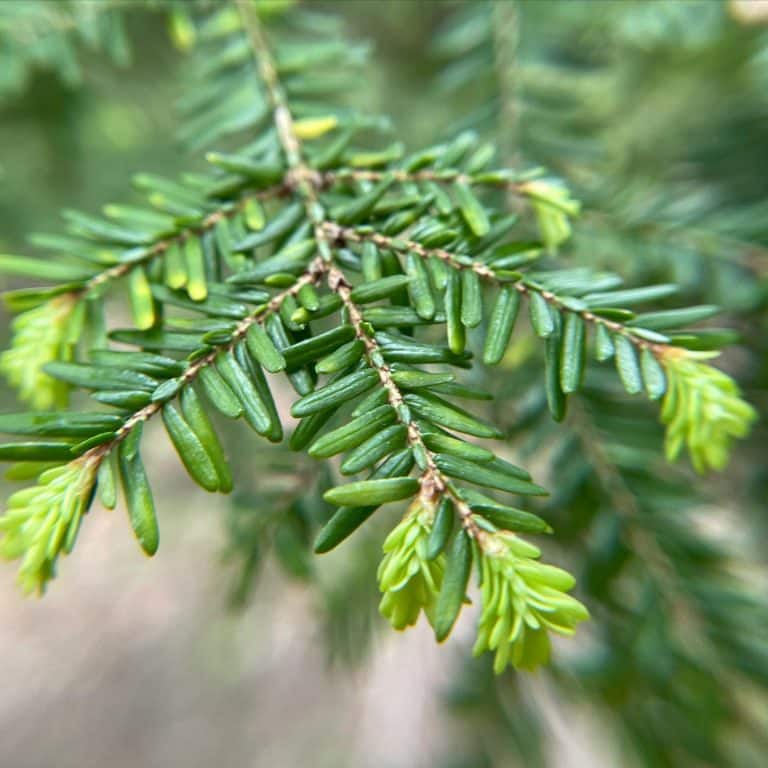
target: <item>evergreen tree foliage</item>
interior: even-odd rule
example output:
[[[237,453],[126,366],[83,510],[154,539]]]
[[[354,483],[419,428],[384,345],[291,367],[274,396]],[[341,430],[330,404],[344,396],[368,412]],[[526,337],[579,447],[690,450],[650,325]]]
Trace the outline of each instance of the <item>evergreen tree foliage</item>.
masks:
[[[272,495],[237,497],[230,516],[233,549],[244,565],[232,596],[244,600],[268,528],[280,560],[295,576],[309,575],[308,540],[319,554],[334,549],[391,503],[407,510],[386,536],[377,573],[381,614],[398,630],[414,624],[423,611],[439,642],[448,637],[476,582],[480,611],[475,653],[492,652],[494,670],[535,668],[550,658],[551,633],[569,636],[587,625],[587,656],[555,667],[562,688],[588,680],[599,705],[626,704],[625,735],[643,750],[664,718],[678,742],[656,741],[644,763],[682,765],[690,757],[727,755],[722,733],[740,725],[741,703],[727,697],[729,679],[767,683],[765,606],[729,569],[728,554],[704,538],[690,520],[697,501],[686,470],[665,465],[686,454],[696,473],[725,469],[734,439],[746,437],[757,415],[732,378],[712,362],[735,334],[698,325],[718,313],[711,291],[697,291],[668,264],[635,271],[631,284],[620,277],[624,262],[579,258],[594,237],[626,238],[642,253],[670,240],[684,243],[694,274],[701,260],[691,242],[731,243],[723,212],[710,197],[712,231],[669,226],[656,209],[636,218],[627,170],[582,146],[571,152],[574,135],[617,131],[629,65],[609,47],[598,71],[585,73],[563,55],[562,72],[529,71],[514,3],[464,3],[435,40],[435,53],[447,61],[440,83],[457,97],[469,82],[481,106],[454,135],[415,152],[385,138],[386,119],[358,112],[349,97],[368,48],[347,43],[338,18],[281,0],[235,0],[226,3],[150,4],[169,16],[172,38],[189,53],[192,87],[181,97],[182,139],[194,152],[206,148],[208,169],[171,180],[146,172],[133,178],[142,203],[105,205],[101,216],[66,210],[67,234],[36,237],[39,256],[1,255],[1,272],[49,284],[6,293],[15,333],[0,367],[31,410],[0,416],[0,429],[15,439],[0,446],[10,477],[28,484],[11,496],[0,522],[0,552],[20,560],[19,579],[24,592],[42,593],[75,543],[84,517],[123,498],[137,541],[149,556],[159,549],[158,517],[141,457],[143,424],[157,416],[190,477],[205,491],[229,493],[236,484],[216,422],[241,419],[285,461],[283,442],[297,455],[289,466],[315,466],[314,480],[283,509]],[[579,3],[560,6],[563,49],[573,28],[616,39],[617,27],[649,39],[631,22],[640,5],[587,22]],[[363,573],[325,591],[330,616],[369,632],[368,616],[346,617],[345,590],[364,590],[376,567],[364,539],[349,565]],[[566,110],[558,98],[574,93],[564,83],[616,77],[616,103],[582,116],[583,98]],[[493,710],[496,686],[474,665],[456,699]],[[712,695],[696,705],[674,698],[659,704],[659,685],[678,674]],[[531,538],[547,535],[570,559],[579,578],[545,561]],[[123,295],[131,309],[132,327],[115,327],[105,302]],[[74,0],[67,30],[53,30],[50,39],[89,38]],[[517,94],[529,88],[550,95],[550,109],[520,108]],[[689,31],[724,20],[683,21],[674,47],[661,31],[656,45],[681,48]],[[708,255],[721,285],[746,266]],[[527,458],[547,476],[551,495],[515,462]],[[648,170],[661,207],[675,185]],[[520,159],[521,153],[568,177],[571,186]],[[521,751],[535,729],[518,725],[510,732]],[[126,7],[103,3],[102,18],[120,18]],[[517,698],[521,721],[536,722],[537,714]],[[752,220],[759,202],[745,199],[739,213]],[[752,280],[742,306],[758,307]],[[277,405],[287,392],[291,397],[290,418]],[[69,78],[63,58],[44,58]],[[559,255],[576,232],[570,259]],[[713,34],[689,45],[717,45]],[[48,4],[29,3],[31,19]],[[102,47],[120,60],[108,35]]]
[[[716,305],[741,315],[740,354],[733,357],[754,402],[765,403],[765,279],[764,176],[757,171],[765,140],[765,83],[768,40],[764,24],[747,24],[734,3],[624,2],[589,3],[528,2],[456,4],[435,37],[436,86],[456,104],[456,128],[477,128],[486,139],[495,139],[514,161],[522,156],[558,169],[584,204],[567,249],[576,264],[619,270],[635,279],[675,282],[700,319]],[[539,364],[536,352],[519,343],[507,359],[519,378],[493,391],[498,401],[518,403],[512,415],[501,408],[494,422],[507,432],[530,462],[545,461],[558,484],[541,513],[554,527],[565,549],[579,551],[578,589],[592,611],[590,650],[559,659],[548,683],[556,697],[588,708],[629,765],[761,765],[765,748],[765,637],[764,557],[748,532],[760,531],[765,489],[764,432],[756,435],[727,483],[702,483],[657,458],[658,432],[641,403],[627,402],[603,371],[591,370],[563,428],[554,428],[534,376]],[[495,765],[525,757],[526,764],[551,765],[551,756],[536,746],[551,727],[523,683],[491,680],[490,671],[467,666],[447,698],[466,724],[467,752],[450,765]],[[668,458],[682,446],[684,427],[669,417],[663,404]],[[688,365],[699,365],[694,357],[666,369],[668,388],[675,389]],[[668,302],[645,321],[654,330],[663,331]],[[729,521],[713,536],[706,519],[724,517]],[[733,333],[712,326],[704,334],[724,340]],[[693,466],[701,467],[703,456],[690,443]],[[714,443],[702,438],[700,448],[708,451]],[[689,403],[702,407],[702,391]]]
[[[83,74],[79,49],[83,48],[105,53],[114,64],[125,67],[131,63],[131,53],[125,23],[127,3],[114,2],[94,3],[77,0],[63,0],[55,3],[34,1],[19,3],[3,3],[0,7],[0,96],[22,92],[36,69],[50,70],[69,86],[81,85]]]

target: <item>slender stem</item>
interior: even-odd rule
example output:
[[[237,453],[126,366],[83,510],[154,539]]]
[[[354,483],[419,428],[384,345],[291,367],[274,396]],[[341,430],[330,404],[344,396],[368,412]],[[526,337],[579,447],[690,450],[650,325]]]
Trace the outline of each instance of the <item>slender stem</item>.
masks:
[[[317,195],[317,190],[342,178],[372,179],[378,178],[377,171],[347,174],[331,173],[319,174],[305,164],[291,114],[277,75],[277,68],[262,33],[260,24],[251,3],[246,0],[237,0],[242,19],[253,45],[255,56],[274,111],[274,118],[278,136],[284,151],[289,168],[288,181],[304,199],[308,217],[312,223],[320,257],[326,266],[329,289],[339,296],[358,337],[365,346],[365,356],[371,366],[377,373],[398,418],[407,430],[407,440],[422,462],[421,493],[425,500],[433,505],[440,495],[445,494],[451,497],[466,529],[474,538],[479,538],[480,530],[472,515],[471,510],[436,466],[433,455],[426,446],[418,426],[411,416],[409,410],[375,339],[366,334],[362,313],[351,298],[351,285],[339,268],[333,264],[332,242],[339,228],[328,219]],[[399,180],[406,181],[415,178],[404,173]],[[421,180],[432,177],[423,174]]]
[[[382,171],[374,170],[341,169],[322,173],[323,180],[328,184],[340,181],[379,181],[385,178],[391,178],[400,183],[410,183],[431,182],[442,184],[462,183],[472,186],[486,186],[503,188],[513,193],[523,194],[524,188],[524,182],[519,182],[501,175],[475,176],[461,172],[455,169],[447,169],[443,170],[427,169],[412,172],[398,169],[389,169]]]
[[[442,261],[455,270],[472,270],[480,277],[495,284],[513,287],[522,295],[538,294],[551,306],[561,312],[569,312],[579,315],[584,321],[593,325],[601,325],[611,331],[622,335],[638,348],[650,350],[657,358],[676,356],[684,353],[683,349],[667,344],[649,341],[633,334],[631,329],[621,323],[601,317],[588,309],[578,310],[571,307],[560,297],[551,291],[533,285],[522,280],[510,281],[503,281],[492,268],[465,255],[457,254],[442,248],[427,248],[415,241],[386,236],[374,231],[365,231],[341,227],[333,223],[325,223],[324,228],[330,238],[338,242],[359,242],[369,241],[381,248],[403,253],[413,253],[425,259],[433,258]]]
[[[261,305],[251,314],[241,320],[236,327],[227,343],[214,348],[211,352],[191,363],[181,376],[181,389],[194,381],[202,370],[213,364],[219,355],[231,350],[242,341],[251,326],[265,321],[267,317],[278,312],[284,301],[290,297],[295,297],[303,286],[317,283],[328,268],[327,262],[317,257],[292,285],[275,295],[265,304]],[[159,412],[168,400],[152,402],[137,411],[128,418],[119,429],[113,439],[89,450],[77,460],[94,461],[98,462],[122,441],[138,425],[146,421]],[[179,390],[167,399],[175,397]]]
[[[514,165],[519,151],[518,140],[518,106],[516,96],[516,82],[515,73],[520,35],[519,9],[516,0],[494,0],[491,11],[492,17],[493,54],[500,101],[499,108],[498,131],[501,157],[504,161]]]
[[[381,248],[405,253],[410,252],[426,259],[433,258],[442,261],[457,270],[470,269],[483,278],[492,281],[498,281],[496,274],[490,267],[468,257],[439,248],[427,248],[415,241],[390,237],[375,231],[363,231],[339,226],[329,221],[324,227],[329,237],[333,240],[341,242],[360,242],[369,241]]]
[[[251,41],[254,57],[273,109],[273,117],[278,138],[283,150],[289,170],[285,178],[286,183],[302,197],[308,217],[312,223],[319,253],[326,262],[332,262],[331,250],[323,230],[325,219],[325,211],[318,198],[317,192],[326,182],[320,174],[305,163],[302,152],[301,142],[297,135],[292,115],[288,106],[284,90],[279,80],[277,66],[262,31],[261,25],[253,3],[248,0],[237,0],[243,25]]]
[[[90,278],[80,290],[73,292],[77,295],[83,295],[110,281],[118,279],[126,275],[138,266],[145,264],[164,253],[175,244],[181,244],[194,235],[200,235],[214,228],[218,222],[232,217],[241,211],[249,200],[256,199],[262,200],[285,194],[288,188],[284,182],[271,187],[243,195],[237,202],[231,203],[211,213],[200,222],[182,229],[177,233],[169,237],[159,240],[148,248],[141,257],[114,265]]]
[[[327,274],[329,288],[340,297],[349,319],[358,339],[364,344],[366,358],[372,369],[376,371],[388,397],[389,402],[401,424],[407,428],[406,440],[413,451],[422,470],[420,478],[422,498],[427,505],[432,506],[444,495],[451,499],[467,533],[479,542],[481,538],[481,531],[468,504],[462,499],[451,482],[440,470],[436,464],[434,453],[427,447],[418,424],[412,417],[409,409],[376,340],[366,332],[362,313],[351,297],[352,286],[338,267],[332,265]]]
[[[301,145],[294,128],[292,116],[288,107],[284,91],[278,78],[277,67],[262,31],[254,3],[250,0],[236,0],[243,26],[250,40],[258,69],[273,108],[273,116],[279,139],[284,150],[289,168],[295,169],[304,166],[301,153]]]

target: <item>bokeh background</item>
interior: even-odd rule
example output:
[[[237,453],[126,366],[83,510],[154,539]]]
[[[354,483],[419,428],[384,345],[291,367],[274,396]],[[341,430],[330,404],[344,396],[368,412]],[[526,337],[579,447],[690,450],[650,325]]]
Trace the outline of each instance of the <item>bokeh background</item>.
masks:
[[[144,444],[162,526],[162,548],[153,562],[139,554],[122,510],[90,514],[78,546],[44,600],[24,600],[14,586],[14,564],[0,564],[0,766],[9,768],[125,766],[364,766],[372,768],[463,766],[761,765],[757,746],[768,727],[768,617],[753,615],[743,627],[722,619],[725,633],[755,632],[748,651],[755,654],[754,690],[712,671],[712,689],[686,668],[645,666],[642,679],[650,692],[640,703],[584,676],[562,696],[559,671],[492,681],[484,662],[468,662],[474,614],[468,611],[447,647],[437,647],[423,624],[402,636],[384,630],[375,615],[375,566],[385,519],[319,562],[299,557],[290,542],[295,530],[277,532],[272,525],[298,487],[322,481],[316,467],[269,455],[247,430],[228,429],[243,489],[233,500],[208,497],[191,486],[161,430],[150,429]],[[363,82],[367,109],[392,115],[393,137],[415,147],[469,126],[496,140],[511,161],[543,164],[568,179],[586,205],[566,260],[616,269],[633,281],[672,279],[682,283],[685,302],[719,302],[744,339],[723,360],[764,414],[766,405],[766,275],[768,271],[768,3],[707,0],[535,0],[488,3],[347,0],[310,4],[343,14],[353,35],[370,40],[373,54]],[[123,68],[94,53],[78,51],[83,81],[77,88],[40,66],[0,92],[0,252],[24,252],[29,232],[58,231],[61,207],[96,211],[104,202],[130,200],[128,178],[141,169],[172,176],[203,165],[176,140],[179,121],[173,105],[188,83],[186,57],[171,47],[164,23],[139,1],[127,18],[132,64]],[[766,434],[760,425],[726,476],[709,481],[696,523],[743,568],[748,586],[765,591]],[[739,697],[744,721],[734,723],[700,704],[709,697]],[[689,728],[701,735],[702,750],[678,749],[675,738]],[[0,39],[13,32],[11,7],[25,0],[2,0]],[[736,743],[722,753],[709,746],[710,737],[726,741],[733,732]],[[632,638],[617,636],[616,658],[628,653]],[[573,539],[574,561],[595,541]],[[10,390],[1,388],[2,410],[17,408]],[[568,510],[599,503],[580,494]],[[613,670],[611,684],[619,692],[623,675]],[[9,317],[3,316],[2,341],[7,344]],[[667,722],[662,703],[676,701]]]

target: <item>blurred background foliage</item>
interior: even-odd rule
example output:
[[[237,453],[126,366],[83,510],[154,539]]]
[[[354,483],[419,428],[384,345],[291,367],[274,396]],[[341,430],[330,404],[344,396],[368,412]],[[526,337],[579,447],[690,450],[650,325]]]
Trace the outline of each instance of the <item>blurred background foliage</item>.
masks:
[[[767,307],[768,295],[768,12],[764,3],[709,0],[527,0],[494,2],[343,1],[311,4],[343,15],[354,37],[371,40],[373,52],[359,97],[368,111],[392,115],[392,139],[417,147],[469,127],[498,142],[503,159],[518,166],[543,165],[565,178],[585,206],[563,258],[570,264],[609,267],[636,284],[667,280],[679,283],[687,303],[717,303],[727,310],[716,325],[738,329],[741,338],[723,360],[763,415],[768,404]],[[575,568],[594,619],[581,645],[561,652],[551,672],[493,678],[487,660],[467,661],[470,638],[459,636],[449,649],[435,649],[449,669],[424,686],[439,689],[440,705],[427,725],[436,736],[415,741],[415,755],[384,747],[357,758],[337,745],[324,757],[332,764],[469,768],[515,765],[761,766],[768,744],[768,626],[764,504],[768,485],[765,420],[738,450],[726,475],[702,480],[659,459],[661,440],[652,411],[623,397],[604,376],[594,375],[562,428],[549,420],[534,348],[521,336],[506,359],[509,374],[475,382],[502,396],[496,417],[514,449],[558,490],[542,509],[559,534],[557,558]],[[57,230],[60,207],[95,211],[104,201],[129,199],[127,179],[139,169],[171,176],[198,168],[198,161],[176,138],[180,122],[173,105],[190,86],[188,56],[169,45],[168,21],[154,2],[119,3],[120,22],[57,52],[50,68],[24,35],[58,21],[66,3],[3,2],[0,12],[0,252],[23,252],[28,232]],[[218,507],[228,543],[219,545],[230,601],[252,617],[267,615],[285,588],[254,589],[266,555],[282,567],[265,569],[268,583],[305,582],[312,596],[311,638],[342,678],[376,663],[367,652],[377,627],[375,578],[382,528],[372,520],[340,554],[318,559],[310,554],[312,534],[328,513],[315,490],[328,481],[312,462],[279,455],[240,431],[229,437],[248,487]],[[10,753],[10,766],[37,765],[46,748],[37,741]],[[311,676],[298,680],[309,706],[328,706],[310,689],[324,684]],[[187,624],[204,622],[222,596],[213,590]],[[177,521],[203,510],[181,504],[163,513]],[[169,475],[167,498],[185,498],[180,475]],[[409,708],[396,688],[388,690],[387,708]],[[394,659],[391,669],[417,677],[424,672]],[[45,10],[43,20],[25,16],[33,4]],[[380,742],[394,738],[384,717]],[[184,752],[168,747],[172,762],[143,764],[174,764]],[[191,563],[187,566],[215,570],[215,561]],[[287,725],[274,738],[292,739]],[[316,728],[331,719],[314,713]],[[97,1],[72,5],[91,11]],[[8,715],[0,731],[17,722]],[[5,410],[14,406],[4,389]]]

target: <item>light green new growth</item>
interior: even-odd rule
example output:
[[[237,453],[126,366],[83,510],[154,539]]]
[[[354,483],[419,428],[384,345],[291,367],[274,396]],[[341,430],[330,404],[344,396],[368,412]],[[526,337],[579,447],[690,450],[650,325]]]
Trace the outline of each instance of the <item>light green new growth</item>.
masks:
[[[0,545],[0,553],[7,558],[22,558],[18,576],[22,590],[26,593],[42,593],[48,580],[54,576],[56,563],[59,554],[72,552],[83,514],[88,511],[99,462],[80,460],[47,469],[39,476],[37,485],[17,491],[8,500],[6,513],[0,520],[0,531],[3,535]]]
[[[494,669],[497,674],[502,672],[508,664],[521,668],[532,669],[546,662],[550,654],[549,631],[568,636],[573,634],[578,623],[589,618],[588,610],[576,599],[566,594],[576,584],[574,579],[567,571],[537,562],[541,550],[510,533],[500,533],[483,535],[484,556],[481,561],[482,581],[482,610],[474,653],[478,655],[488,650],[495,651]]]
[[[442,582],[445,565],[445,556],[441,554],[433,560],[427,560],[426,545],[434,518],[434,511],[417,499],[411,506],[403,519],[388,535],[383,545],[384,557],[378,569],[379,588],[383,594],[379,610],[395,629],[402,630],[416,623],[422,609],[428,619],[433,625],[437,598]]]
[[[17,388],[20,398],[39,411],[55,407],[66,407],[68,386],[45,373],[43,367],[54,360],[71,360],[80,331],[80,325],[85,307],[77,302],[75,295],[66,293],[19,314],[13,321],[13,334],[11,347],[0,355],[0,369],[11,385]]]
[[[553,250],[568,239],[571,234],[571,226],[570,219],[578,215],[580,211],[580,203],[571,197],[569,190],[561,184],[542,179],[537,179],[520,185],[520,191],[529,198],[535,212],[544,243],[549,249]]]
[[[669,461],[675,460],[685,445],[697,472],[702,473],[709,469],[722,470],[727,464],[733,439],[745,437],[757,416],[756,410],[742,399],[739,387],[727,374],[700,361],[714,357],[718,353],[686,351],[679,354],[666,354],[664,361],[668,383],[667,392],[662,403],[661,418],[666,427],[665,453]]]

